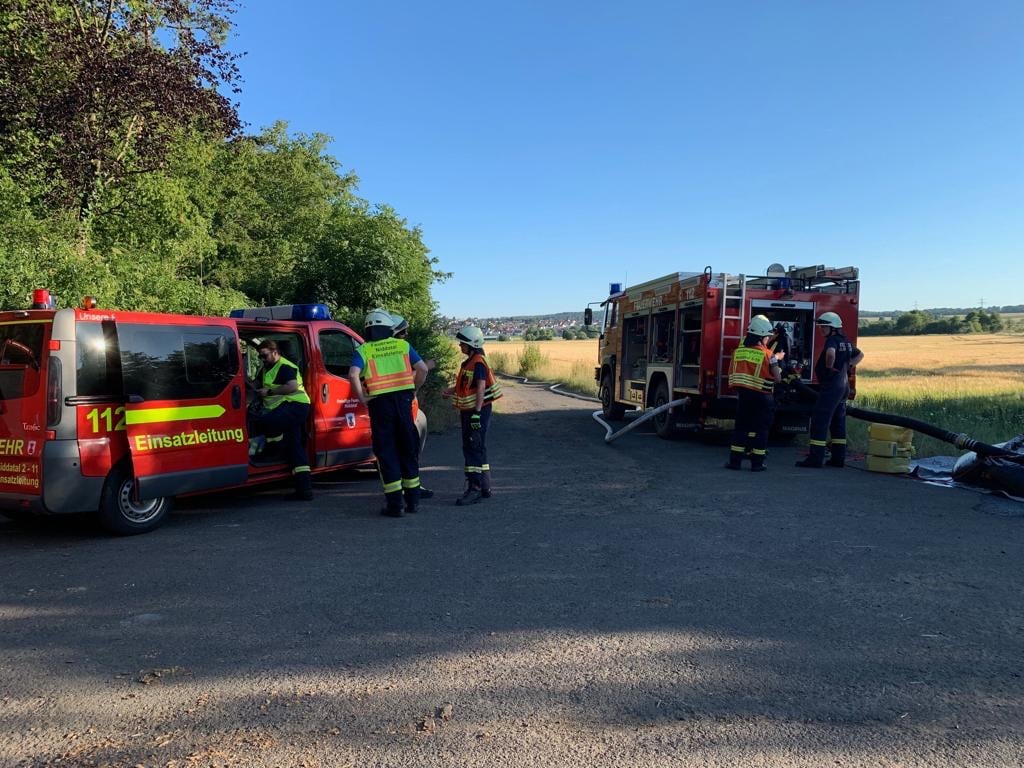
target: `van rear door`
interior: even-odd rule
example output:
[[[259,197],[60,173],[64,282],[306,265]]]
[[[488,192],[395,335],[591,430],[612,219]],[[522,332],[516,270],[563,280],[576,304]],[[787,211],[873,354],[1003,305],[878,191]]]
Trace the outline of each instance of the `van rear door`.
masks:
[[[119,318],[115,324],[125,401],[125,424],[139,496],[142,500],[245,484],[248,474],[248,445],[238,339],[232,322],[219,323],[213,318],[164,318],[157,323],[135,322]]]
[[[0,494],[12,494],[20,496],[39,496],[41,492],[40,473],[40,461],[47,417],[47,394],[45,384],[47,369],[47,350],[52,324],[52,313],[41,319],[15,319],[14,313],[5,313],[9,320],[0,315]]]

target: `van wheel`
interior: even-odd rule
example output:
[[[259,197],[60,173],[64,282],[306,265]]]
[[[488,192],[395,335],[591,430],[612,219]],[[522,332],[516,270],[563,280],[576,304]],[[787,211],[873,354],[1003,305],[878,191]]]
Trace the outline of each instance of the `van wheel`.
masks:
[[[172,500],[169,496],[141,501],[134,498],[134,478],[126,465],[122,464],[115,468],[108,476],[102,491],[98,518],[102,527],[109,532],[118,535],[131,535],[149,532],[158,527],[172,506]]]
[[[612,380],[610,374],[606,373],[602,378],[599,392],[599,396],[602,406],[602,411],[604,418],[610,421],[618,421],[624,419],[625,407],[620,403],[615,402],[613,394]]]
[[[657,435],[664,439],[670,439],[676,435],[677,431],[674,424],[675,420],[675,415],[668,410],[652,418]],[[670,402],[668,387],[666,381],[660,381],[655,390],[652,404],[655,408]]]

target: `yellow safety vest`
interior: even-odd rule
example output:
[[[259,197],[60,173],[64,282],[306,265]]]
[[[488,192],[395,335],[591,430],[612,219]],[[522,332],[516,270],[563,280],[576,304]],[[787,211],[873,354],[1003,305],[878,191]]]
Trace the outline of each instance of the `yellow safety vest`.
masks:
[[[297,383],[299,388],[296,392],[286,395],[268,395],[263,402],[267,410],[273,410],[284,402],[294,402],[306,404],[310,404],[310,400],[303,387],[303,381],[301,373],[295,364],[282,357],[273,367],[263,373],[263,386],[268,389],[275,385],[276,378],[281,367],[286,366],[294,369]]]
[[[361,373],[367,396],[372,397],[387,393],[415,388],[413,367],[411,361],[409,343],[403,339],[390,338],[381,340],[366,342],[357,349],[365,364]]]
[[[730,387],[747,389],[759,392],[772,392],[774,387],[774,380],[771,374],[771,367],[770,363],[771,353],[762,343],[755,347],[739,346],[734,352],[730,366],[729,379]]]
[[[476,391],[473,378],[476,364],[481,361],[486,367],[486,376],[484,398],[485,405],[501,397],[502,393],[500,385],[495,379],[485,356],[475,352],[462,363],[456,382],[453,403],[458,410],[474,410],[476,406]]]

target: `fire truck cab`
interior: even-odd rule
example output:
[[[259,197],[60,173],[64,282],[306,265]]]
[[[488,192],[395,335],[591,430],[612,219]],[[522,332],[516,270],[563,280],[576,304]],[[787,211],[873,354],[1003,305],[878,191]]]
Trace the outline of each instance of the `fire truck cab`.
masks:
[[[0,311],[0,513],[10,516],[96,512],[103,527],[116,534],[144,533],[161,524],[175,496],[289,478],[291,470],[272,439],[262,451],[250,455],[250,416],[259,406],[259,343],[272,338],[283,356],[298,365],[311,403],[307,448],[313,473],[373,462],[368,411],[351,393],[347,375],[354,351],[363,340],[349,328],[332,320],[325,304],[309,304],[239,310],[224,318],[98,309],[87,301],[81,308],[56,309],[43,291],[37,291],[32,310]],[[416,415],[422,441],[427,429],[423,412]]]
[[[605,418],[622,419],[626,408],[649,408],[687,397],[687,402],[653,418],[659,436],[669,438],[678,432],[730,427],[735,415],[737,396],[727,383],[732,353],[742,341],[752,315],[764,314],[784,336],[790,350],[783,371],[791,380],[777,388],[774,432],[782,435],[806,432],[810,407],[795,394],[793,377],[814,386],[813,364],[825,341],[814,321],[824,311],[836,312],[842,318],[844,333],[854,343],[857,335],[859,281],[856,267],[832,268],[821,266],[788,268],[773,263],[764,276],[732,275],[706,268],[701,272],[679,272],[623,289],[620,284],[611,283],[609,296],[600,303],[603,315],[595,377]],[[585,320],[593,322],[592,309],[585,310]]]

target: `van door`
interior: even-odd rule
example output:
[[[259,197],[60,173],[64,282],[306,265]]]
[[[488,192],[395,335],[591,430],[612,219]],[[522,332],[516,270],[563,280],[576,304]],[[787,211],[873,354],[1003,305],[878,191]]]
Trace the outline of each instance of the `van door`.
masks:
[[[372,457],[370,422],[368,410],[353,395],[348,377],[349,370],[358,341],[340,328],[321,327],[318,331],[318,345],[321,361],[315,387],[307,389],[313,405],[316,440],[316,467],[337,466],[360,463]]]
[[[47,320],[0,320],[0,495],[39,497],[41,492],[40,477],[40,460],[47,421],[47,392],[44,383],[47,373],[46,351],[52,322]],[[55,374],[50,366],[50,379],[54,379]]]
[[[119,321],[115,324],[125,402],[124,421],[140,500],[245,484],[248,474],[248,445],[238,338],[233,325],[217,324],[206,317],[195,324],[163,320],[158,324]]]

